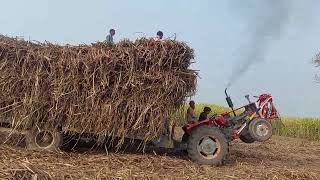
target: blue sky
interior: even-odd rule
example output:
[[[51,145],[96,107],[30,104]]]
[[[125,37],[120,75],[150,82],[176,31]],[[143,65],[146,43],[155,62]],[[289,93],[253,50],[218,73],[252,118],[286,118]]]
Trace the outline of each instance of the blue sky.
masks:
[[[29,39],[41,41],[47,40],[51,42],[63,44],[71,44],[88,43],[104,40],[108,29],[112,27],[117,30],[116,41],[126,38],[133,40],[142,36],[154,36],[157,30],[162,30],[167,38],[177,33],[177,39],[188,43],[195,50],[196,62],[192,67],[201,71],[197,94],[194,98],[197,102],[214,103],[221,105],[226,105],[223,91],[226,86],[234,68],[243,62],[242,53],[254,47],[250,46],[250,42],[255,24],[251,21],[254,17],[258,23],[264,4],[253,0],[238,1],[234,0],[200,0],[196,1],[178,0],[164,0],[160,1],[144,0],[125,0],[111,1],[93,0],[89,1],[79,0],[5,0],[1,2],[0,21],[0,34],[12,36],[19,36]],[[320,116],[319,104],[320,98],[320,84],[315,83],[314,76],[318,70],[311,64],[311,60],[320,49],[320,21],[316,21],[320,14],[320,3],[316,0],[285,0],[290,12],[280,35],[272,40],[264,49],[264,59],[250,66],[249,70],[232,85],[229,91],[236,105],[243,105],[246,101],[243,95],[248,94],[256,95],[265,92],[271,93],[281,114],[288,116]],[[268,11],[263,13],[268,15]]]

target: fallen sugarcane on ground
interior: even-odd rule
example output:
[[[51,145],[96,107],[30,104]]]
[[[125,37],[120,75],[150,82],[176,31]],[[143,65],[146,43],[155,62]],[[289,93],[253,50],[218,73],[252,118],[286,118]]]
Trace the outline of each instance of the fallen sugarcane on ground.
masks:
[[[78,147],[72,152],[51,153],[47,152],[35,152],[12,146],[0,146],[0,178],[17,179],[24,177],[28,179],[34,178],[43,179],[154,179],[260,179],[320,179],[320,143],[306,140],[274,136],[270,141],[263,143],[245,144],[239,141],[233,142],[231,146],[231,156],[224,166],[219,167],[201,166],[189,161],[186,155],[167,150],[147,149],[146,154],[136,153],[126,151],[117,153],[111,152],[106,153],[104,149],[96,149],[89,152],[89,147]],[[66,147],[65,151],[73,151]]]
[[[168,40],[161,42],[145,39],[140,39],[133,42],[125,40],[115,45],[110,45],[102,43],[95,43],[90,45],[68,46],[62,46],[49,43],[37,43],[0,36],[0,118],[11,121],[14,129],[29,129],[36,126],[45,129],[60,127],[66,131],[70,130],[80,132],[92,133],[98,136],[101,143],[107,136],[114,137],[120,137],[119,146],[123,143],[124,137],[139,137],[146,140],[154,139],[160,135],[165,123],[165,119],[182,105],[186,97],[195,93],[197,72],[189,69],[193,59],[193,50],[184,43]]]

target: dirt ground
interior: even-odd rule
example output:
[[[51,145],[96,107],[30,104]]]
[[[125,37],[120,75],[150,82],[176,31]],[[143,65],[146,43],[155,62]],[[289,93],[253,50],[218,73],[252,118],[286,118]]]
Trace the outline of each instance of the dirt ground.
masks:
[[[171,150],[157,149],[149,149],[144,154],[130,151],[114,152],[106,152],[104,148],[92,150],[83,147],[71,149],[67,147],[60,153],[40,152],[27,150],[21,147],[2,145],[0,147],[0,179],[241,179],[320,179],[320,143],[299,139],[274,136],[272,139],[265,143],[261,143],[245,144],[239,141],[235,141],[231,145],[230,157],[224,166],[218,167],[202,166],[189,161],[187,155],[175,152]]]

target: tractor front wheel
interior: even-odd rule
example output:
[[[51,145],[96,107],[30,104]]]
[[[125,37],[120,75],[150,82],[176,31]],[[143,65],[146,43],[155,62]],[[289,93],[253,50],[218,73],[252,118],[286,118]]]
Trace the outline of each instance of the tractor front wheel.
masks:
[[[270,122],[264,119],[258,118],[253,120],[249,123],[249,132],[252,138],[256,140],[257,141],[262,142],[266,141],[270,139],[272,135],[272,126]]]
[[[187,148],[188,154],[191,160],[200,164],[211,165],[218,166],[224,163],[224,162],[227,158],[228,152],[228,144],[226,139],[223,134],[219,129],[215,127],[205,126],[201,126],[192,131],[188,140],[188,144]]]

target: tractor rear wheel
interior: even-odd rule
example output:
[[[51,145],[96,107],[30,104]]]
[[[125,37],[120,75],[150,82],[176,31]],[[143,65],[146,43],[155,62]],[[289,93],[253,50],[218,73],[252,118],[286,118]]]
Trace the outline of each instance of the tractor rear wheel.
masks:
[[[258,118],[253,120],[249,123],[249,132],[251,136],[252,137],[257,141],[262,142],[266,141],[270,139],[272,135],[272,126],[270,122],[264,119]]]
[[[38,150],[57,151],[58,151],[62,143],[62,135],[59,131],[55,130],[46,130],[40,129],[34,128],[36,129],[29,130],[26,134],[26,140],[27,148],[29,149]]]
[[[224,162],[227,158],[228,152],[228,144],[226,139],[223,134],[219,129],[215,127],[205,126],[201,126],[192,131],[190,135],[187,147],[188,154],[191,160],[200,164],[211,165],[218,166],[224,163]]]

